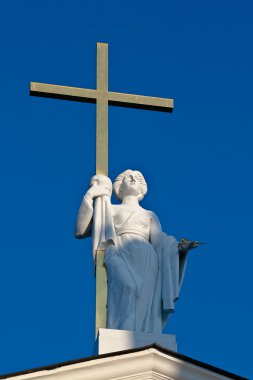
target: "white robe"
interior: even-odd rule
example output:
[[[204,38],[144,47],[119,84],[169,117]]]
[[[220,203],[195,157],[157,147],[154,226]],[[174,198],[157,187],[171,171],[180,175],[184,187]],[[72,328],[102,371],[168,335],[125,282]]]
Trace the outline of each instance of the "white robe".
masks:
[[[107,328],[144,332],[161,333],[170,315],[174,311],[175,303],[179,296],[180,288],[184,275],[187,258],[187,254],[179,254],[177,240],[173,237],[167,235],[161,231],[159,222],[154,213],[143,209],[133,211],[125,220],[119,222],[112,214],[109,198],[96,203],[93,224],[93,252],[100,247],[106,247],[105,263],[107,271],[108,281],[107,316]],[[84,200],[82,206],[81,218],[85,231],[83,238],[87,234],[88,228],[91,224],[91,220],[93,212],[91,203]],[[155,237],[152,234],[151,227],[154,223],[156,227]]]
[[[107,250],[105,258],[105,262],[107,270],[108,280],[107,328],[146,332],[161,333],[169,317],[170,313],[174,312],[175,303],[179,296],[179,292],[185,270],[186,260],[186,256],[179,256],[177,241],[172,236],[168,236],[164,233],[160,231],[158,235],[150,242],[150,231],[144,231],[140,224],[145,223],[145,219],[150,221],[155,219],[155,223],[159,223],[154,213],[142,210],[133,212],[127,222],[121,225],[119,230],[116,222],[115,225],[117,235],[116,246],[110,246]]]

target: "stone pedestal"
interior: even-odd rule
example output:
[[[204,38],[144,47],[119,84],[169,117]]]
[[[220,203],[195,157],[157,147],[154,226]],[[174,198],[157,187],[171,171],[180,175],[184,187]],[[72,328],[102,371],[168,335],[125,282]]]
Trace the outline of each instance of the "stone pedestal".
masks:
[[[106,329],[100,328],[99,330],[97,342],[97,354],[101,355],[107,353],[120,351],[137,348],[153,344],[155,343],[165,348],[169,349],[173,351],[177,351],[177,347],[175,335],[165,334],[161,334],[145,333],[129,331],[122,330]]]

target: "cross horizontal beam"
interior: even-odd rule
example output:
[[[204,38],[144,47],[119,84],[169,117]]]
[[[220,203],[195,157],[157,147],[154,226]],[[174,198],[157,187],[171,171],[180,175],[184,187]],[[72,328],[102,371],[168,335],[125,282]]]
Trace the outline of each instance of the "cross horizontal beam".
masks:
[[[107,100],[109,105],[121,107],[135,108],[142,109],[166,112],[172,112],[174,107],[173,103],[173,99],[162,98],[145,96],[130,94],[107,91],[86,89],[77,87],[64,86],[40,83],[36,82],[31,82],[30,87],[30,95],[49,98],[53,98],[76,101],[80,102],[95,103],[100,99]]]

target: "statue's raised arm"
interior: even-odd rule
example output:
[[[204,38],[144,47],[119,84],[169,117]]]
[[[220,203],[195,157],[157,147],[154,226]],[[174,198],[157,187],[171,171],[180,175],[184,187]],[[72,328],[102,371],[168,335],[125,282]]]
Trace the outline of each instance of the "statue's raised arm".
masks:
[[[112,185],[111,181],[108,177],[100,175],[96,175],[91,178],[90,187],[84,196],[80,207],[78,213],[76,226],[75,230],[75,234],[76,238],[84,238],[90,236],[91,230],[91,223],[93,215],[94,208],[93,206],[93,202],[96,198],[105,196],[110,198],[112,193]]]
[[[110,245],[115,243],[116,236],[113,224],[111,206],[111,202],[112,184],[110,179],[103,175],[94,175],[90,182],[90,187],[83,198],[78,214],[75,235],[78,238],[84,238],[92,234],[92,238],[93,242],[92,247],[94,262],[97,250],[106,248]]]

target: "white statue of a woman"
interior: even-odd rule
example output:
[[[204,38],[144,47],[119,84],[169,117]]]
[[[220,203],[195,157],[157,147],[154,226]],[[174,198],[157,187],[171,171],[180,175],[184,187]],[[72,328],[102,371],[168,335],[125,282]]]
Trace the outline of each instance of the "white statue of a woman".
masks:
[[[138,203],[143,198],[147,191],[147,184],[142,174],[137,171],[127,170],[117,177],[113,185],[113,190],[121,203],[113,206],[110,201],[112,187],[109,178],[102,176],[93,176],[91,186],[85,195],[79,210],[76,231],[76,237],[81,238],[88,236],[92,227],[93,209],[93,200],[101,199],[100,208],[103,212],[95,217],[100,220],[93,221],[93,234],[93,239],[97,242],[96,245],[103,244],[106,249],[105,262],[108,279],[107,322],[107,328],[144,332],[161,333],[164,326],[169,316],[174,310],[174,305],[179,295],[179,290],[184,274],[187,256],[187,251],[179,253],[178,244],[174,237],[168,236],[162,232],[158,218],[153,212],[143,209]]]

